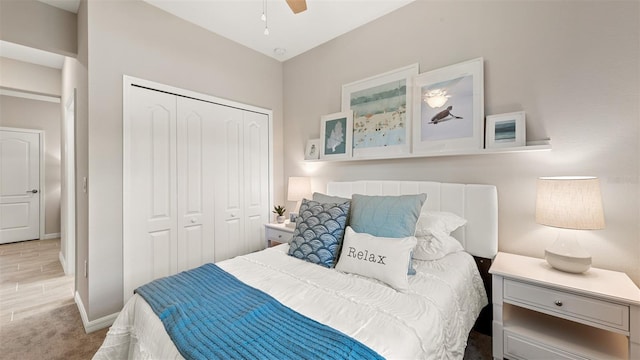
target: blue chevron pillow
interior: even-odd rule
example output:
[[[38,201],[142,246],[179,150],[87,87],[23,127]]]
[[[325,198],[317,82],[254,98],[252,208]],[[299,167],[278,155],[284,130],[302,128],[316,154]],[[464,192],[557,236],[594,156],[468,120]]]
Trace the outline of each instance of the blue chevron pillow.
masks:
[[[350,202],[346,202],[341,204],[329,203],[323,203],[303,199],[300,208],[298,217],[296,221],[296,225],[288,253],[290,255],[303,260],[330,268],[335,266],[337,257],[344,237],[344,233],[349,215]]]

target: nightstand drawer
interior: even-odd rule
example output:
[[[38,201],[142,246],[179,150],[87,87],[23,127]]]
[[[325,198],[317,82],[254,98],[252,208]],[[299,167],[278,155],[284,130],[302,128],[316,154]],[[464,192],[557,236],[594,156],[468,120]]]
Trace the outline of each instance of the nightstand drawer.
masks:
[[[519,336],[508,331],[504,331],[504,355],[510,359],[567,359],[574,360],[583,358],[566,352],[529,339],[528,338]]]
[[[291,240],[292,236],[292,233],[287,231],[270,228],[267,228],[266,232],[266,236],[267,240],[272,241],[274,241],[282,243],[287,243]]]
[[[504,301],[535,310],[562,317],[574,321],[607,329],[617,329],[625,332],[629,332],[629,307],[623,305],[574,294],[521,282],[504,279]]]

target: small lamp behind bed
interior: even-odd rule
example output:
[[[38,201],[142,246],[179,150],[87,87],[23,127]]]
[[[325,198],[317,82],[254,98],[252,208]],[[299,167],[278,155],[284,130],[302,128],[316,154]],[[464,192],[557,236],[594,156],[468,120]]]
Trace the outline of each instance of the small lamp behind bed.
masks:
[[[288,186],[287,201],[295,201],[297,202],[293,212],[297,213],[299,209],[303,198],[308,198],[311,196],[311,192],[310,177],[288,177]]]
[[[594,177],[542,177],[537,180],[536,216],[536,222],[543,225],[567,229],[588,230],[603,229],[605,224],[599,180]],[[545,258],[552,267],[566,272],[579,273],[587,271],[591,265],[591,255],[581,247],[576,238],[577,232],[573,230],[560,230],[557,240],[545,250]]]

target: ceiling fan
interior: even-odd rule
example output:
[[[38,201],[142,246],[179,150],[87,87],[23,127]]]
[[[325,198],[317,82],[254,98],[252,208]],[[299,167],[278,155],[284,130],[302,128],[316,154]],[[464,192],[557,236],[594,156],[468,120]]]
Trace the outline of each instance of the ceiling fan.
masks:
[[[286,0],[287,3],[294,14],[297,14],[306,10],[307,10],[306,0]]]

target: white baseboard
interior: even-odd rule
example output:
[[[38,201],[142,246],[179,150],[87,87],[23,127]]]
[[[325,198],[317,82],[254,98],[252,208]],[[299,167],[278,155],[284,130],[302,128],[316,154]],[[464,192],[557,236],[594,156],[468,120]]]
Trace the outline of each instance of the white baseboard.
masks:
[[[78,307],[80,313],[84,328],[86,333],[90,333],[99,330],[103,329],[112,325],[119,313],[116,313],[105,316],[95,320],[89,321],[86,311],[81,298],[78,292],[76,290],[75,294],[74,299]]]
[[[67,263],[65,258],[62,252],[59,252],[59,260],[64,271],[65,275],[74,275],[74,272],[70,271],[70,270]]]
[[[44,234],[44,235],[43,239],[45,240],[52,239],[56,239],[61,237],[61,233],[59,231],[58,233],[54,233]]]
[[[70,275],[67,272],[67,267],[66,260],[61,250],[59,253],[59,260],[64,271],[66,275]]]

